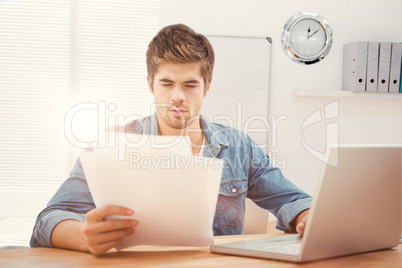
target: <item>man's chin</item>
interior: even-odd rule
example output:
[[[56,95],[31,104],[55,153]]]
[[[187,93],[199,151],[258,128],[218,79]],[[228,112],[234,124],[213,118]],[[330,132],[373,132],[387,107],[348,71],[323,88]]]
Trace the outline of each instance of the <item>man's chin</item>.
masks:
[[[172,118],[167,118],[169,119],[165,121],[168,126],[175,129],[183,129],[187,127],[188,120],[187,120],[183,117],[170,117]]]

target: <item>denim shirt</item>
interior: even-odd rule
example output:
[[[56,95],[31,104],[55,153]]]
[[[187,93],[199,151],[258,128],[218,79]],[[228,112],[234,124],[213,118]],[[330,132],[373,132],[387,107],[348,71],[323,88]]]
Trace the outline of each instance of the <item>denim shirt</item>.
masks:
[[[259,206],[268,210],[277,217],[277,229],[290,232],[295,232],[294,222],[299,213],[309,208],[311,204],[311,197],[305,193],[284,177],[280,169],[272,166],[268,156],[263,151],[249,136],[233,128],[210,122],[200,114],[200,122],[207,144],[204,150],[204,156],[224,159],[224,165],[216,209],[214,217],[213,228],[214,235],[234,235],[243,233],[245,206],[246,197],[251,199]],[[47,206],[38,216],[30,242],[31,247],[52,247],[51,234],[55,226],[61,221],[70,219],[85,222],[85,214],[96,207],[93,200],[87,184],[80,160],[78,159],[68,178],[61,186],[49,202]],[[159,131],[155,113],[153,115],[140,120],[133,121],[120,130],[132,133],[159,135]]]

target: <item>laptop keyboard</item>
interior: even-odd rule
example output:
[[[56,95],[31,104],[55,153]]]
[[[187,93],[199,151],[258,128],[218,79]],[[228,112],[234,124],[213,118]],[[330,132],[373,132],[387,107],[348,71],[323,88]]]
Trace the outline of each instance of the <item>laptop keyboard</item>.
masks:
[[[0,250],[6,249],[21,248],[28,248],[30,247],[29,243],[31,235],[32,234],[0,234]]]
[[[264,247],[265,250],[275,252],[286,254],[290,254],[295,255],[299,254],[301,246],[301,243],[299,242],[295,243],[285,244],[275,244],[269,245]]]
[[[24,218],[10,217],[8,218],[0,219],[0,250],[14,249],[21,248],[30,248],[29,243],[32,232],[33,227],[35,223],[35,218]]]

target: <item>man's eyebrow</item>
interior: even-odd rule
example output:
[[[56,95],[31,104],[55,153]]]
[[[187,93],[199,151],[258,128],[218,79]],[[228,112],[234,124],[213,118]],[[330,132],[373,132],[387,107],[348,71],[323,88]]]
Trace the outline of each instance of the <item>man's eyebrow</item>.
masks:
[[[190,79],[192,80],[188,80],[183,83],[199,83],[199,81],[194,79]]]
[[[175,82],[171,80],[166,78],[162,78],[158,80],[161,82],[165,82],[170,83]]]
[[[174,83],[174,81],[167,78],[162,78],[158,80],[161,82],[170,83]],[[183,82],[185,83],[189,83],[196,84],[201,83],[197,80],[195,79],[191,79]]]

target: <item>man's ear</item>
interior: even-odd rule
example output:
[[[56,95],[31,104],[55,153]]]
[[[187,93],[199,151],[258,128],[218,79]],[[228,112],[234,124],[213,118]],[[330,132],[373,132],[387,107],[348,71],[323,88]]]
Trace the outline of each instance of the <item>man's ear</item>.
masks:
[[[204,97],[206,97],[208,95],[210,88],[211,83],[208,83],[207,87],[206,88],[204,93]]]
[[[154,94],[150,80],[150,78],[148,74],[147,76],[147,81],[150,93],[153,95]]]

